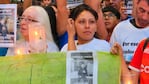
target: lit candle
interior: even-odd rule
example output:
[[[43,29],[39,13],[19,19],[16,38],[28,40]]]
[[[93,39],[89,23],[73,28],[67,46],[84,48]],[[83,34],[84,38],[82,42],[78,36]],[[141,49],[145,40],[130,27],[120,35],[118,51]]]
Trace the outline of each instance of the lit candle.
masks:
[[[35,38],[37,38],[37,41],[38,39],[40,35],[39,35],[38,31],[35,30],[34,33]]]
[[[38,36],[38,32],[36,31],[34,32],[35,36]]]
[[[46,46],[46,39],[45,41],[46,38],[45,37],[46,35],[44,26],[41,24],[30,24],[29,33],[29,50],[30,48],[31,52],[36,53],[38,53],[42,51],[43,52],[42,50],[47,50],[46,49],[44,46]],[[42,43],[42,47],[41,45]],[[44,49],[42,48],[44,47]]]
[[[132,84],[130,80],[128,80],[127,84]]]
[[[21,50],[19,48],[16,53],[19,55],[21,54]]]
[[[18,48],[15,50],[15,54],[18,55],[23,55],[24,53],[24,48]]]
[[[124,73],[126,74],[122,76],[123,82],[122,80],[122,84],[133,84],[133,82],[132,78],[134,75],[130,73]]]
[[[132,84],[132,74],[128,75],[126,82],[126,84]]]

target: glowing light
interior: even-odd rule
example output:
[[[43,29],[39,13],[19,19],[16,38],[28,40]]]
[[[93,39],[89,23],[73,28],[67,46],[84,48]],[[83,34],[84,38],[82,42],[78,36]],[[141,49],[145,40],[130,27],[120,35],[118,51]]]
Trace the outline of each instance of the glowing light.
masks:
[[[127,84],[131,84],[131,82],[129,80]]]
[[[34,32],[35,36],[38,36],[38,32],[36,31]]]
[[[126,84],[132,84],[132,79],[130,79],[132,78],[128,79]]]
[[[17,55],[21,55],[22,53],[21,49],[19,49],[16,51]]]

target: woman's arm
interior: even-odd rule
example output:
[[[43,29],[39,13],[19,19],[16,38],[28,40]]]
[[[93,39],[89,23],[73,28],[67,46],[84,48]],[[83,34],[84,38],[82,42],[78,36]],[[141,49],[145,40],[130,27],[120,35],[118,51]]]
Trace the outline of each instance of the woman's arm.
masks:
[[[67,28],[68,36],[68,50],[76,50],[75,39],[74,40],[76,33],[76,31],[74,25],[74,19],[73,21],[70,17],[70,19],[68,19],[68,24]]]
[[[112,46],[111,51],[111,53],[114,54],[116,54],[120,56],[121,66],[121,80],[122,84],[135,84],[133,83],[132,83],[132,75],[128,68],[128,67],[123,56],[123,54],[122,47],[117,43],[116,43]],[[127,82],[131,82],[131,83],[129,83]]]

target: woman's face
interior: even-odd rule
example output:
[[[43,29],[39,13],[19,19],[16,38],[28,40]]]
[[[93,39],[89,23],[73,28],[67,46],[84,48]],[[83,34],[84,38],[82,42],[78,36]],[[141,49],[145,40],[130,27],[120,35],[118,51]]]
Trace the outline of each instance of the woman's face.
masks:
[[[21,20],[20,23],[20,31],[26,41],[27,40],[29,39],[29,24],[33,23],[38,22],[37,19],[37,15],[34,9],[34,12],[32,8],[29,9],[26,9],[23,14],[21,18],[19,19]]]
[[[80,13],[80,15],[76,18],[75,23],[76,32],[78,37],[78,43],[82,44],[88,42],[92,40],[97,29],[97,22],[94,16],[88,11],[82,11],[84,12]]]

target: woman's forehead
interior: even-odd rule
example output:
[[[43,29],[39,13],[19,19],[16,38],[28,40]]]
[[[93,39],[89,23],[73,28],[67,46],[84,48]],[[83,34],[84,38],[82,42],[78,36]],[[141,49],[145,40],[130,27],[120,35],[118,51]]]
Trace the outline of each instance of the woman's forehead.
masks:
[[[85,17],[90,18],[94,18],[94,16],[91,12],[87,11],[83,11],[77,16],[81,18]]]
[[[28,8],[30,9],[27,9],[24,11],[23,16],[35,18],[37,15],[36,11],[32,8]]]

